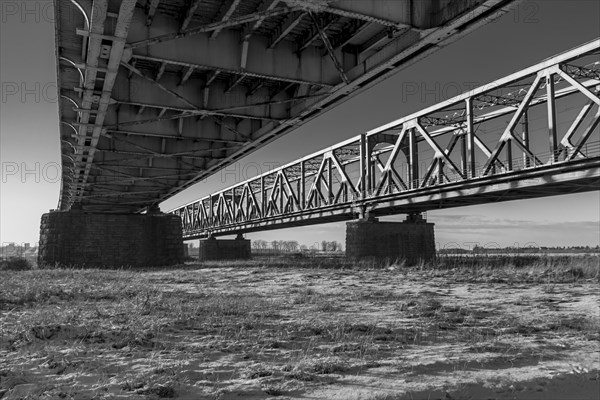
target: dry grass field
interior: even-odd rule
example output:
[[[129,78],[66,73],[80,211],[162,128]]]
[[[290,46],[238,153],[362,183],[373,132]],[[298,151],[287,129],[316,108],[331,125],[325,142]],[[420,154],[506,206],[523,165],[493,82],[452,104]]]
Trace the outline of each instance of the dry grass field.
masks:
[[[370,262],[355,264],[342,260],[254,260],[246,262],[188,264],[172,269],[124,270],[72,269],[0,271],[0,398],[7,399],[297,399],[395,400],[400,399],[600,399],[600,350],[599,269],[597,256],[565,258],[491,259],[445,259],[432,266],[378,265]]]

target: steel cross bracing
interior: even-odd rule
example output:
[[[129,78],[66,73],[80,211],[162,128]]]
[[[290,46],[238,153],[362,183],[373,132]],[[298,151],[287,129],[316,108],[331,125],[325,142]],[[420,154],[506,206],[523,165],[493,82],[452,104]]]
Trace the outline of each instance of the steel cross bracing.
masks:
[[[185,238],[205,237],[343,220],[374,215],[421,212],[433,209],[596,190],[600,189],[600,38],[541,63],[388,124],[171,211],[182,218]]]
[[[364,0],[54,0],[55,8],[57,64],[63,171],[59,208],[66,211],[75,203],[90,212],[139,212],[157,204],[247,155],[360,92],[509,11],[518,0]]]

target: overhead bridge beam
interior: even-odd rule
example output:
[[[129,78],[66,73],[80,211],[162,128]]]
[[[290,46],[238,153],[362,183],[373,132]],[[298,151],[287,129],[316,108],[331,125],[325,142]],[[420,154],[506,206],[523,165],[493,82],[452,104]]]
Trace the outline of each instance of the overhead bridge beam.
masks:
[[[266,116],[236,113],[223,111],[218,109],[214,110],[210,109],[194,109],[169,106],[165,106],[164,103],[160,103],[154,104],[142,102],[114,99],[115,104],[134,106],[146,109],[146,108],[150,109],[159,110],[160,116],[157,116],[157,120],[163,119],[164,112],[163,110],[176,112],[176,115],[167,115],[164,119],[175,118],[183,118],[206,115],[215,115],[223,117],[227,117],[243,119],[247,119],[266,120],[270,121],[279,119]],[[246,106],[239,106],[239,108],[248,108],[252,107],[250,104]],[[270,102],[268,103],[276,104],[276,102]]]
[[[194,55],[184,58],[170,59],[157,56],[150,56],[138,54],[133,54],[131,58],[135,59],[151,61],[189,68],[193,68],[194,70],[215,71],[221,73],[226,73],[248,77],[263,79],[278,82],[305,84],[328,88],[334,84],[318,80],[314,80],[302,79],[302,77],[297,78],[290,74],[288,76],[271,74],[267,72],[262,73],[247,69],[236,68],[235,64],[232,64],[230,68],[223,67],[223,63],[216,63],[212,64],[204,63],[200,63],[200,61],[208,61]],[[194,58],[198,58],[198,62],[193,62]]]
[[[120,134],[128,136],[136,136],[157,138],[173,140],[203,141],[207,142],[224,143],[240,144],[245,144],[248,142],[232,139],[212,138],[208,137],[196,136],[187,136],[181,135],[165,134],[146,132],[135,131],[127,130],[117,130],[109,129],[106,131],[115,134]]]
[[[130,47],[133,49],[147,47],[185,38],[203,33],[209,33],[227,28],[238,26],[249,23],[255,22],[262,19],[288,13],[298,8],[278,7],[277,8],[254,13],[241,16],[236,18],[232,18],[224,21],[220,21],[189,29],[182,31],[177,30],[173,32],[133,42]]]

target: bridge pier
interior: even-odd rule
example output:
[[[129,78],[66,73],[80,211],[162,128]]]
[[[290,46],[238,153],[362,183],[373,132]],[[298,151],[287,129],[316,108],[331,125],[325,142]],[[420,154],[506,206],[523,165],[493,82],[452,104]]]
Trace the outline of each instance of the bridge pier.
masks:
[[[88,213],[75,206],[69,211],[52,211],[42,215],[41,221],[38,260],[38,265],[80,266],[105,267],[133,266],[138,267],[175,265],[183,262],[184,258],[181,219],[177,216],[154,210],[146,214],[122,214]]]
[[[346,232],[346,256],[355,259],[405,259],[409,265],[416,264],[421,260],[426,261],[435,259],[434,224],[426,222],[419,214],[410,214],[404,222],[380,222],[375,218],[355,220],[347,223]]]
[[[243,235],[238,234],[236,239],[217,239],[211,236],[207,239],[201,239],[199,242],[199,261],[205,261],[229,260],[242,259],[249,259],[251,255],[251,241],[248,239],[244,239]]]

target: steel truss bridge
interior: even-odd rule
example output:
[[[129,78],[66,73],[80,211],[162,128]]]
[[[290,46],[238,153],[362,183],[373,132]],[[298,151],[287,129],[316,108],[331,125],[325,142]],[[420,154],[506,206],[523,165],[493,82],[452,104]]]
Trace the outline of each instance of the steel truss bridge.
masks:
[[[359,217],[418,212],[435,209],[598,190],[600,185],[600,38],[531,67],[360,135],[172,211],[183,219],[184,238],[198,238],[352,219]]]
[[[58,209],[67,211],[75,204],[87,212],[138,213],[156,205],[362,91],[507,12],[519,0],[207,0],[54,0],[62,166],[62,184]],[[252,217],[272,215],[267,197],[259,209],[236,208],[231,220],[240,221]],[[350,143],[326,158],[345,165],[358,156]],[[305,161],[303,173],[284,170],[290,186],[304,174],[316,174],[318,161]],[[214,206],[210,226],[224,226],[225,217]],[[349,200],[357,189],[366,196],[373,189],[364,184],[360,189],[346,183]],[[326,200],[296,196],[301,208]],[[258,191],[257,183],[250,183],[251,190]],[[371,137],[377,140],[387,134]]]

